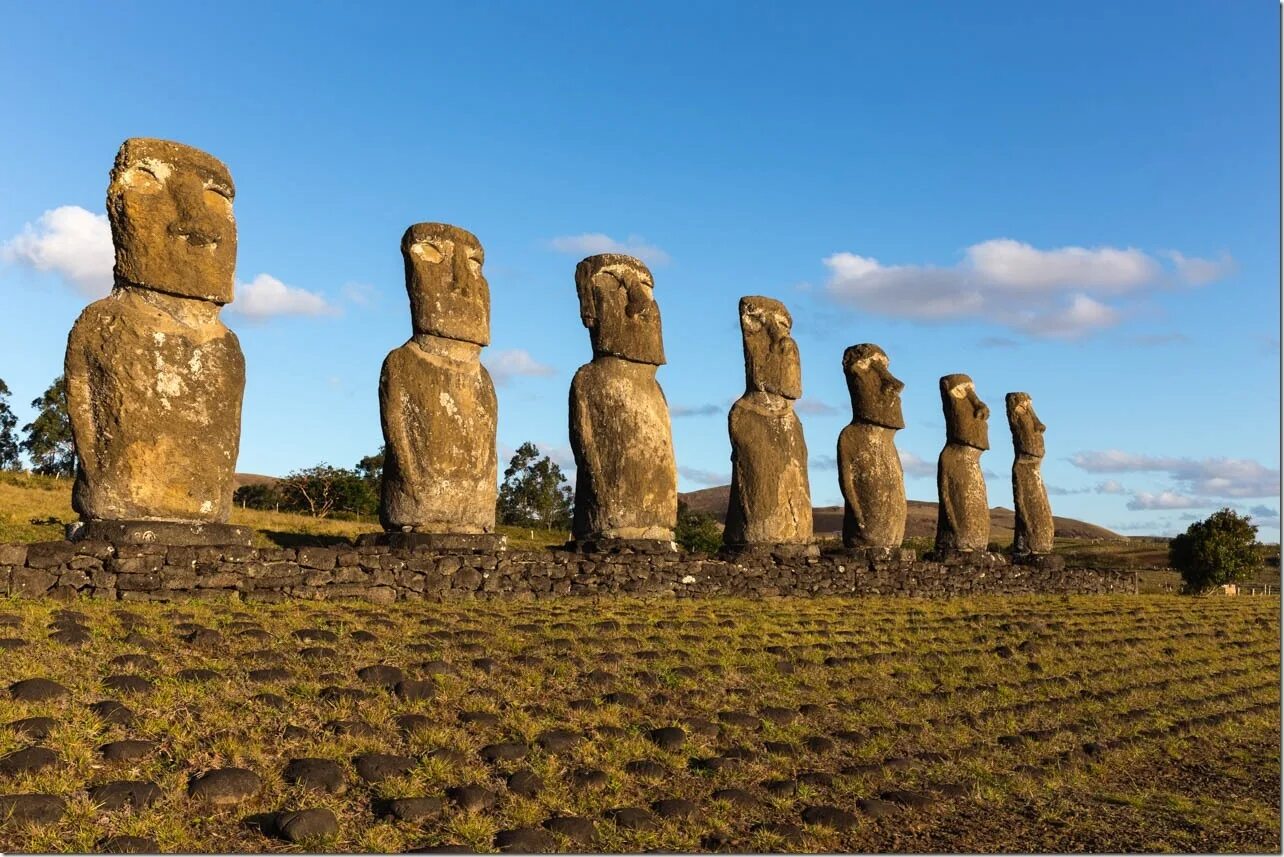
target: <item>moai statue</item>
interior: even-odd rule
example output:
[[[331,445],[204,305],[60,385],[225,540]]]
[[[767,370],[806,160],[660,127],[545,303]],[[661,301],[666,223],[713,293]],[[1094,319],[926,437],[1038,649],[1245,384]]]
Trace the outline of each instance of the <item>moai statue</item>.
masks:
[[[952,374],[939,379],[948,439],[939,457],[937,476],[939,502],[935,551],[939,555],[961,552],[985,551],[988,545],[990,524],[986,487],[980,464],[981,453],[989,447],[987,421],[990,410],[977,396],[972,380],[965,374]]]
[[[440,547],[499,547],[503,540],[494,534],[497,489],[497,398],[491,378],[480,360],[481,349],[489,343],[489,286],[482,272],[484,254],[477,237],[459,227],[440,223],[419,223],[408,228],[400,242],[410,303],[413,335],[406,343],[389,353],[382,366],[379,390],[381,420],[385,443],[381,521],[387,533],[377,541],[406,546],[425,544]]]
[[[905,427],[900,399],[904,384],[889,372],[887,354],[877,345],[861,344],[847,348],[843,355],[843,367],[852,404],[853,421],[841,431],[836,448],[840,486],[844,499],[843,542],[847,548],[891,550],[899,548],[904,538],[907,515],[907,504],[902,465],[895,444],[895,433]]]
[[[767,297],[742,297],[739,304],[746,373],[746,392],[731,408],[728,419],[732,451],[732,480],[723,542],[730,548],[812,544],[813,525],[807,466],[807,451],[801,422],[793,410],[793,402],[801,396],[801,370],[798,346],[790,334],[793,319],[782,302]]]
[[[569,412],[570,440],[577,468],[572,538],[583,545],[614,539],[671,543],[677,514],[677,480],[670,419],[666,399],[654,375],[665,362],[658,306],[654,300],[652,275],[640,260],[621,254],[602,254],[586,258],[577,265],[575,278],[582,322],[588,328],[594,357],[577,371],[570,387]]]
[[[1011,429],[1015,454],[1012,470],[1012,479],[1015,516],[1013,555],[1017,557],[1050,554],[1053,548],[1054,526],[1047,491],[1042,479],[1040,470],[1045,451],[1044,437],[1045,425],[1040,422],[1034,411],[1030,395],[1023,392],[1013,392],[1006,395],[1007,418]]]
[[[250,544],[250,530],[229,526],[245,376],[244,358],[236,336],[220,321],[220,308],[233,300],[237,237],[233,210],[234,185],[225,165],[205,152],[171,141],[133,137],[120,146],[110,178],[106,201],[115,252],[113,291],[84,310],[69,333],[65,362],[67,403],[78,463],[71,503],[84,522],[72,536],[123,542],[157,542],[173,544]]]

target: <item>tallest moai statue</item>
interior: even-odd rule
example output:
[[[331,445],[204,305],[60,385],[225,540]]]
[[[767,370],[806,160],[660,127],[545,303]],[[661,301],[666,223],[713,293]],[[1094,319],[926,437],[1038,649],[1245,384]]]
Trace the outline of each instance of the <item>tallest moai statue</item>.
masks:
[[[572,538],[579,543],[613,540],[672,542],[677,512],[676,468],[669,413],[665,397],[655,377],[658,367],[665,362],[659,311],[654,299],[652,275],[642,262],[626,255],[604,253],[581,260],[575,274],[582,322],[589,329],[594,359],[580,368],[572,380],[569,401],[570,440],[577,468]]]
[[[179,143],[135,137],[121,145],[110,177],[107,205],[115,252],[114,286],[110,295],[86,307],[69,334],[65,364],[67,403],[78,462],[72,505],[86,523],[79,535],[116,541],[156,541],[174,544],[249,543],[249,530],[229,526],[246,365],[236,336],[219,320],[220,308],[233,300],[237,238],[232,206],[234,187],[226,166],[207,153]]]

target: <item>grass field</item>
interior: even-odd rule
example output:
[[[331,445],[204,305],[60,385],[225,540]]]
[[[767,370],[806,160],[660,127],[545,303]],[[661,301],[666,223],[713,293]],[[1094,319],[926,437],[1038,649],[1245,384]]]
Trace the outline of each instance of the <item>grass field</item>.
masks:
[[[1014,598],[929,603],[898,600],[608,601],[405,603],[382,609],[343,603],[221,604],[8,602],[0,607],[3,643],[0,689],[31,677],[54,680],[66,693],[43,701],[1,700],[0,794],[49,794],[66,801],[61,819],[0,825],[0,851],[92,851],[113,835],[143,837],[134,845],[162,851],[322,850],[395,852],[424,847],[590,850],[1023,851],[1279,851],[1279,601],[1275,600],[1154,597]],[[244,798],[219,808],[188,794],[195,777],[233,766],[256,776]],[[318,837],[286,842],[276,812],[327,809],[336,826]],[[116,808],[108,793],[89,788],[130,781],[140,806]],[[299,782],[299,759],[325,759]],[[89,707],[104,700],[118,701],[127,712]]]

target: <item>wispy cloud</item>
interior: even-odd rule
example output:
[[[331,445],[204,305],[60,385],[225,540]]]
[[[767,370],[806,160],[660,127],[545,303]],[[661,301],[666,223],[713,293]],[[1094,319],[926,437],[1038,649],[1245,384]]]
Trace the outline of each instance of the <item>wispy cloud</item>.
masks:
[[[1280,491],[1280,471],[1248,459],[1214,458],[1199,459],[1153,456],[1110,450],[1078,452],[1070,457],[1070,462],[1081,469],[1093,473],[1151,472],[1163,473],[1179,485],[1181,491],[1201,498],[1249,498],[1277,496]]]
[[[912,478],[918,478],[935,477],[937,468],[936,463],[924,459],[914,453],[902,450],[898,450],[899,456],[905,476]]]
[[[509,349],[483,353],[482,361],[497,384],[504,385],[519,377],[548,377],[557,373],[555,368],[536,360],[524,349]]]
[[[260,273],[247,283],[237,283],[234,302],[227,309],[252,320],[264,320],[271,317],[292,316],[337,316],[340,312],[319,294],[286,284],[272,275]]]
[[[1224,253],[1216,260],[1188,257],[1177,251],[1168,251],[1164,253],[1172,262],[1178,275],[1183,282],[1197,286],[1208,284],[1224,278],[1235,272],[1236,264],[1229,254]]]
[[[1086,487],[1085,488],[1069,489],[1049,484],[1045,486],[1048,494],[1052,496],[1067,496],[1090,493],[1094,490]]]
[[[1008,348],[1016,347],[1020,345],[1018,341],[1007,337],[987,336],[982,338],[978,342],[978,347],[987,349]]]
[[[576,235],[558,236],[549,240],[548,245],[555,251],[581,257],[605,253],[618,253],[633,256],[649,264],[664,265],[670,261],[670,255],[660,248],[648,242],[640,236],[630,235],[623,242],[603,233],[583,233]]]
[[[79,206],[69,205],[46,211],[33,223],[26,223],[21,232],[0,246],[0,259],[41,271],[53,272],[80,293],[93,298],[105,296],[111,289],[113,282],[114,252],[108,219],[105,214],[95,214]]]
[[[725,407],[721,405],[712,403],[698,405],[674,405],[670,407],[670,413],[672,418],[698,417],[713,416],[726,411]]]
[[[1119,482],[1113,479],[1110,479],[1097,483],[1094,487],[1095,492],[1099,494],[1119,495],[1127,493],[1127,489]]]
[[[1127,504],[1127,508],[1134,511],[1143,510],[1167,510],[1200,508],[1208,504],[1202,500],[1170,491],[1163,491],[1158,493],[1137,492]]]
[[[895,317],[932,321],[983,319],[1036,338],[1075,339],[1117,324],[1123,315],[1120,307],[1108,301],[1158,288],[1174,280],[1197,286],[1214,280],[1231,270],[1229,258],[1215,263],[1170,252],[1171,270],[1156,258],[1138,249],[1064,247],[1044,250],[1005,237],[968,246],[960,263],[949,267],[922,265],[884,265],[876,259],[849,252],[838,252],[822,260],[831,273],[825,288],[830,299],[867,311]]]
[[[359,306],[366,307],[378,302],[379,292],[372,284],[361,282],[347,282],[340,288],[344,298],[351,303]]]
[[[1277,527],[1280,521],[1280,514],[1278,510],[1268,506],[1262,505],[1257,505],[1252,507],[1247,511],[1260,522],[1268,524],[1272,521]]]
[[[804,397],[796,401],[795,405],[795,409],[800,413],[811,415],[831,415],[839,413],[841,409],[820,400],[808,397]]]
[[[731,474],[681,466],[678,469],[679,475],[694,483],[709,486],[727,485],[731,482]]]

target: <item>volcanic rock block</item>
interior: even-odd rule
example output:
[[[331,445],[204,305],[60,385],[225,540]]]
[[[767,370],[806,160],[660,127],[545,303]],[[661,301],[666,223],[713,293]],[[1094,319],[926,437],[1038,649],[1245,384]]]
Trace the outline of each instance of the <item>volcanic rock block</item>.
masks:
[[[657,368],[665,362],[658,306],[653,299],[653,278],[642,261],[619,254],[601,254],[581,260],[575,273],[582,323],[589,329],[594,358],[577,371],[570,388],[569,419],[571,444],[577,468],[572,536],[576,541],[626,539],[672,541],[677,511],[677,477],[667,400],[655,378]]]
[[[1012,479],[1015,516],[1015,528],[1012,552],[1017,558],[1051,553],[1053,547],[1054,525],[1047,491],[1041,476],[1041,463],[1045,453],[1044,432],[1046,427],[1035,414],[1029,393],[1013,392],[1006,395],[1006,408],[1015,454],[1012,469]]]
[[[85,537],[143,541],[151,528],[167,523],[166,542],[249,544],[248,531],[227,527],[239,441],[245,363],[237,338],[219,319],[220,307],[232,300],[237,235],[231,206],[235,188],[225,166],[210,155],[179,143],[134,137],[122,145],[112,171],[107,203],[116,255],[112,293],[87,307],[69,333],[65,365],[67,403],[78,463],[72,506],[89,525],[78,534]]]
[[[905,385],[889,372],[887,354],[877,345],[867,343],[849,347],[843,354],[843,366],[852,406],[853,421],[840,432],[837,448],[839,481],[844,500],[843,542],[846,547],[861,549],[895,549],[902,544],[906,524],[907,506],[902,465],[894,441],[895,433],[905,426],[901,404],[901,392]]]
[[[787,544],[808,544],[812,538],[812,516],[807,467],[807,451],[801,422],[793,411],[793,401],[801,396],[801,368],[797,345],[790,333],[793,320],[783,303],[769,298],[752,296],[740,299],[739,309],[746,371],[746,392],[732,407],[728,419],[732,451],[732,477],[724,540],[728,546]]]
[[[489,343],[490,300],[488,284],[482,273],[484,254],[477,238],[461,228],[441,223],[423,223],[410,226],[401,240],[413,325],[413,338],[387,355],[380,377],[379,398],[386,453],[383,476],[381,520],[386,531],[443,534],[490,534],[494,530],[497,489],[496,433],[498,408],[493,382],[480,360],[481,349]]]
[[[963,552],[985,551],[989,538],[989,515],[986,487],[980,463],[981,452],[989,448],[987,422],[990,409],[978,398],[972,381],[967,375],[955,374],[941,377],[940,388],[947,431],[947,442],[939,457],[937,476],[939,504],[935,551],[939,555]]]

